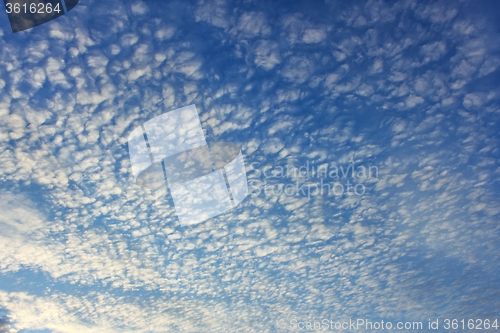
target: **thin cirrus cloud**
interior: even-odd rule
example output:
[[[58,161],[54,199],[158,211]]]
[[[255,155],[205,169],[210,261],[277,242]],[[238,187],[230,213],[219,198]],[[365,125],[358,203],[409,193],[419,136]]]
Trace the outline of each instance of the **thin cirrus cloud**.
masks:
[[[103,332],[223,331],[280,332],[275,322],[283,318],[370,318],[388,320],[491,315],[496,304],[491,292],[498,289],[498,265],[482,265],[483,261],[498,263],[497,227],[498,135],[498,85],[491,83],[500,63],[492,43],[494,35],[461,5],[425,4],[375,2],[364,7],[346,6],[343,10],[330,1],[317,14],[300,7],[282,8],[266,2],[267,10],[257,3],[246,6],[225,1],[200,1],[187,11],[153,2],[81,2],[69,15],[24,33],[9,36],[3,25],[0,40],[0,164],[1,198],[0,305],[9,311],[13,331],[47,329],[56,332],[96,331]],[[318,196],[250,193],[250,197],[228,213],[188,228],[180,228],[173,201],[166,192],[159,193],[136,187],[127,150],[127,138],[134,128],[162,113],[196,103],[207,140],[233,142],[242,147],[249,180],[265,181],[262,170],[279,166],[328,165],[377,165],[379,177],[367,180],[364,196]],[[297,181],[268,178],[268,185]],[[309,184],[321,185],[319,178],[310,178]],[[24,275],[26,284],[12,283]]]

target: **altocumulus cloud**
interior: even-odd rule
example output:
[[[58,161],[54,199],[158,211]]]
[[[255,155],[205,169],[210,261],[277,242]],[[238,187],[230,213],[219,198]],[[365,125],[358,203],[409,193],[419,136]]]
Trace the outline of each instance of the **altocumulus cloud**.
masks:
[[[498,304],[498,190],[498,82],[494,81],[500,62],[489,25],[494,18],[486,16],[486,25],[460,4],[400,2],[392,4],[384,2],[340,6],[333,0],[315,7],[305,2],[286,8],[265,2],[243,4],[220,0],[185,3],[87,1],[55,21],[14,36],[4,32],[0,38],[0,177],[1,187],[0,248],[0,304],[9,310],[14,329],[47,329],[59,332],[158,332],[223,331],[280,332],[275,320],[292,316],[336,319],[366,317],[388,320],[458,317],[491,317]],[[194,227],[180,227],[172,202],[165,194],[135,187],[125,140],[132,129],[161,113],[195,103],[208,141],[232,141],[242,147],[250,180],[259,174],[249,168],[256,161],[261,169],[305,165],[378,165],[380,176],[365,182],[366,194],[358,197],[293,196],[253,194],[234,210]],[[23,275],[28,282],[14,287],[12,282]]]

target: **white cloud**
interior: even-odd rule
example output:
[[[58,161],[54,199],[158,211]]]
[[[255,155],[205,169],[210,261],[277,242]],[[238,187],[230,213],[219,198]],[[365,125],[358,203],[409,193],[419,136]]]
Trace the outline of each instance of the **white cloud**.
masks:
[[[496,71],[500,65],[500,58],[492,56],[489,57],[489,58],[485,60],[481,67],[479,71],[480,76],[483,76],[488,75]],[[1,87],[1,82],[0,85]]]
[[[327,36],[326,31],[325,31],[321,29],[306,29],[303,34],[302,39],[304,42],[309,44],[322,42],[326,37]]]
[[[417,14],[421,17],[428,19],[433,23],[443,23],[452,20],[458,13],[458,9],[451,7],[447,7],[442,3],[436,3],[438,2],[426,5],[422,10],[417,10]]]
[[[373,87],[365,84],[363,84],[358,88],[357,92],[359,95],[367,97],[373,94],[374,92],[374,91]]]
[[[156,38],[162,41],[168,39],[169,39],[173,36],[175,32],[175,28],[173,27],[163,27],[158,29],[157,29],[154,34]]]
[[[308,58],[304,57],[299,57],[296,56],[289,58],[285,67],[283,70],[282,75],[288,80],[295,83],[302,83],[306,81],[310,76],[314,70],[314,66],[312,62]]]
[[[258,12],[247,12],[242,14],[238,22],[237,27],[240,34],[243,38],[248,38],[260,36],[263,37],[268,36],[271,32],[271,27],[268,25],[266,17],[264,13]]]
[[[259,41],[255,49],[255,65],[262,67],[267,70],[271,69],[281,62],[281,59],[278,46],[276,42],[265,40],[261,40],[263,41]]]
[[[145,2],[141,1],[137,1],[131,5],[131,10],[133,14],[138,15],[143,15],[147,13],[148,12],[148,8]]]
[[[278,138],[271,138],[261,143],[260,147],[264,154],[274,154],[278,152],[282,149],[284,148],[284,143]]]
[[[478,93],[471,93],[465,95],[463,102],[464,107],[468,109],[481,107],[486,100],[484,94]]]
[[[58,59],[51,57],[47,58],[47,63],[45,67],[45,71],[48,79],[52,84],[57,85],[61,85],[65,88],[68,88],[72,86],[67,82],[65,75],[62,70],[66,67],[63,59]]]
[[[139,36],[137,34],[133,33],[129,33],[122,35],[121,38],[120,38],[122,46],[131,46],[135,44],[139,40]]]
[[[226,28],[229,26],[229,22],[227,16],[226,2],[223,0],[216,0],[214,1],[201,1],[199,6],[195,12],[195,16],[197,21],[205,21],[217,27],[222,28]]]
[[[107,57],[103,54],[99,52],[92,55],[87,56],[86,61],[87,59],[87,65],[94,70],[95,75],[98,75],[104,73],[106,69],[106,67],[109,61]]]
[[[435,61],[441,58],[446,52],[447,51],[445,42],[440,41],[436,41],[422,46],[421,51],[419,52],[425,56],[424,63],[426,63],[430,61]]]
[[[0,39],[3,62],[0,66],[0,179],[11,188],[0,197],[0,271],[15,275],[42,272],[54,285],[53,292],[0,292],[1,301],[26,329],[50,329],[56,331],[142,332],[183,331],[273,331],[274,317],[294,315],[322,316],[331,308],[342,318],[368,312],[392,318],[433,316],[438,309],[443,316],[458,310],[469,315],[485,310],[467,305],[476,295],[447,308],[414,281],[430,281],[412,263],[422,264],[419,255],[441,262],[443,269],[459,267],[491,277],[497,276],[494,266],[481,266],[481,258],[498,261],[496,230],[499,210],[491,184],[496,180],[495,137],[488,137],[489,123],[494,127],[495,92],[476,91],[474,74],[489,75],[497,69],[498,61],[487,47],[494,38],[480,34],[481,26],[453,15],[453,6],[441,11],[419,7],[417,3],[373,4],[338,15],[339,24],[328,21],[321,28],[308,21],[304,13],[280,12],[273,16],[221,1],[201,1],[193,10],[197,23],[185,27],[159,10],[154,20],[119,9],[112,15],[125,25],[107,35],[81,24],[83,12],[73,12],[78,19],[51,27],[49,40],[39,41],[39,34],[24,34],[25,42]],[[133,184],[126,146],[127,134],[146,119],[192,102],[199,105],[204,129],[212,139],[237,142],[242,146],[248,169],[251,162],[260,161],[260,169],[254,168],[252,179],[266,180],[256,171],[279,165],[300,165],[304,159],[320,164],[348,163],[353,154],[357,163],[374,163],[380,170],[380,178],[366,180],[367,195],[360,197],[254,195],[226,215],[191,228],[181,228],[167,193],[142,190]],[[458,272],[452,285],[437,284],[444,294],[453,295],[472,282]],[[372,23],[395,20],[393,33]],[[423,26],[404,13],[422,11]],[[209,46],[223,46],[224,52],[216,51],[219,62],[212,60]],[[422,59],[451,65],[422,67]],[[144,14],[145,3],[135,3],[130,10]],[[55,290],[71,282],[71,296]],[[135,301],[132,291],[154,298]],[[431,272],[433,276],[448,277],[438,266]],[[88,295],[80,296],[72,290],[88,288]],[[368,34],[352,25],[372,28]],[[204,38],[185,38],[199,32]],[[285,180],[267,179],[269,185]],[[213,30],[202,21],[223,29]]]

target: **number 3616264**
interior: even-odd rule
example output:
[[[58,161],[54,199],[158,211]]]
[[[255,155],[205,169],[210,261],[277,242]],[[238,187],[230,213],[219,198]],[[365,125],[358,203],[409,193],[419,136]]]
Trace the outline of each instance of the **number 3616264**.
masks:
[[[59,3],[54,7],[51,3],[44,4],[46,3],[37,3],[25,4],[27,3],[21,4],[17,3],[11,4],[13,3],[6,3],[6,10],[8,14],[14,13],[16,14],[21,13],[42,14],[46,14],[44,13],[50,14],[54,12],[59,14],[61,11]]]

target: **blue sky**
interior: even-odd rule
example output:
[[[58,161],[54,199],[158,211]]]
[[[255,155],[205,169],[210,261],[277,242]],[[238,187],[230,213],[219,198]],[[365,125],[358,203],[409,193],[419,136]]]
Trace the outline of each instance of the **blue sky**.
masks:
[[[71,12],[49,23],[13,35],[5,13],[0,17],[0,332],[293,332],[290,322],[361,319],[398,323],[419,321],[440,320],[439,332],[444,332],[443,319],[499,319],[500,299],[499,203],[500,147],[498,4],[493,1],[313,1],[82,1]],[[133,178],[126,139],[133,129],[160,114],[195,103],[207,142],[234,142],[242,148],[251,193],[233,210],[193,226],[181,226],[169,193],[138,188]],[[376,176],[362,177],[347,173],[337,178],[293,175],[266,177],[282,168],[298,169],[307,165],[341,169],[377,168]],[[313,192],[317,185],[345,186],[358,183],[359,194]],[[283,190],[285,185],[308,188],[289,195]]]

